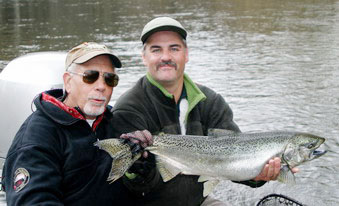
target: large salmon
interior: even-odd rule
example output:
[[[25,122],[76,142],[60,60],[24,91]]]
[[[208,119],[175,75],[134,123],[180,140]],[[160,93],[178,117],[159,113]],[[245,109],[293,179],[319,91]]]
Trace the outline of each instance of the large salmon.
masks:
[[[200,175],[199,181],[204,182],[204,196],[208,195],[220,180],[227,180],[242,181],[252,179],[258,175],[269,160],[274,157],[281,157],[282,165],[278,180],[282,182],[294,182],[294,176],[290,169],[294,167],[323,155],[327,151],[319,151],[315,150],[326,140],[322,137],[306,133],[281,131],[273,132],[249,133],[236,133],[226,130],[215,129],[210,131],[209,136],[173,135],[167,134],[153,136],[154,141],[153,145],[145,149],[156,155],[157,167],[164,181],[168,181],[180,173],[188,175]],[[107,181],[114,181],[121,177],[141,154],[132,155],[130,148],[122,139],[109,139],[100,141],[95,144],[110,154],[113,159],[112,169]]]

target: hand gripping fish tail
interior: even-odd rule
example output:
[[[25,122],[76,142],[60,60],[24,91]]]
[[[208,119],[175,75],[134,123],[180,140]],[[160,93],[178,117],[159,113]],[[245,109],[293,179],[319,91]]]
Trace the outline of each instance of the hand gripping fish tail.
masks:
[[[98,141],[94,144],[94,145],[107,152],[111,156],[113,160],[112,162],[112,166],[111,170],[107,179],[107,181],[113,182],[120,178],[132,165],[135,161],[141,157],[141,151],[142,151],[138,145],[134,143],[132,143],[123,139],[117,139],[111,138],[113,139],[109,139]]]

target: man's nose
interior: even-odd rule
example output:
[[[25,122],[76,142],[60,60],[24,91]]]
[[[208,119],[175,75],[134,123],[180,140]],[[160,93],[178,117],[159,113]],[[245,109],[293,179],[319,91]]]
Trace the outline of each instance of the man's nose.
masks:
[[[170,61],[171,59],[171,55],[169,51],[165,50],[164,52],[163,50],[163,53],[161,57],[161,60],[164,61]]]
[[[95,85],[97,90],[104,91],[108,85],[107,85],[103,76],[103,75],[100,74],[98,80],[94,83],[97,85]]]

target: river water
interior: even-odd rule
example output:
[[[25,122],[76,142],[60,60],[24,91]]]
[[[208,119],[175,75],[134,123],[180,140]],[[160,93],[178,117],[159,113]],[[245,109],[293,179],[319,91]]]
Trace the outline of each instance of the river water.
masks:
[[[339,205],[339,136],[339,6],[339,0],[256,0],[219,0],[207,1],[185,0],[178,1],[134,0],[58,0],[0,0],[0,71],[13,58],[27,53],[39,51],[65,51],[83,41],[94,41],[106,44],[116,52],[122,60],[123,68],[119,70],[121,80],[112,97],[112,104],[146,72],[140,57],[141,47],[139,36],[144,24],[154,17],[169,16],[178,19],[188,30],[188,42],[190,57],[186,70],[193,80],[211,87],[223,96],[233,109],[235,121],[243,131],[258,131],[287,130],[309,132],[328,138],[323,148],[329,152],[322,157],[299,167],[301,172],[296,174],[297,184],[289,185],[271,182],[256,190],[224,180],[212,195],[234,205],[253,205],[266,195],[272,193],[279,193],[293,198],[307,205]]]

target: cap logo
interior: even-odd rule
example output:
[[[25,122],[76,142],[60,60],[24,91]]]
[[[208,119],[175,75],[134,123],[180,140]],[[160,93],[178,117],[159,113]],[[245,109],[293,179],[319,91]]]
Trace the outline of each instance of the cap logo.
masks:
[[[21,190],[28,184],[30,177],[30,175],[28,171],[24,168],[19,168],[15,171],[14,176],[14,184],[13,188],[15,192],[19,192]]]

